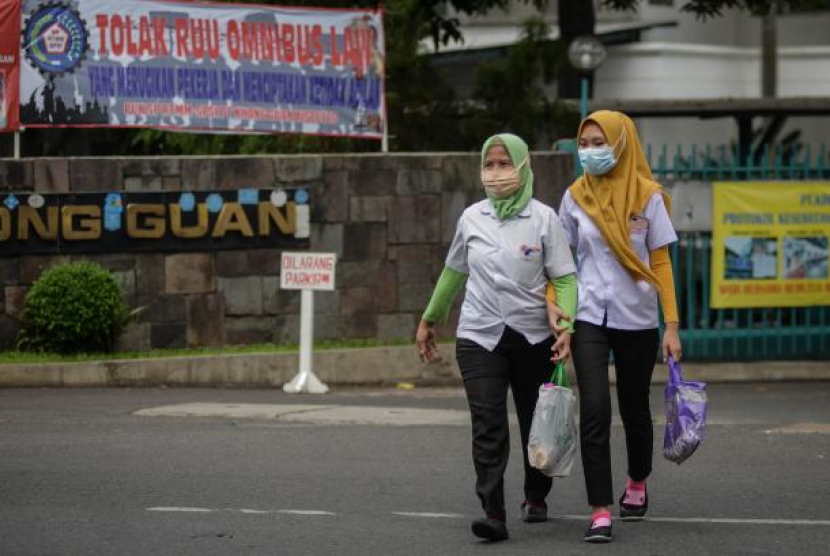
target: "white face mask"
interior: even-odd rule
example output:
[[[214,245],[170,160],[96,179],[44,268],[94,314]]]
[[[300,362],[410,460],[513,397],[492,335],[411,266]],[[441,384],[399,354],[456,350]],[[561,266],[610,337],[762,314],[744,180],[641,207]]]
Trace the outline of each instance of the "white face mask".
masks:
[[[582,166],[585,172],[592,175],[604,175],[613,169],[617,163],[613,148],[609,146],[586,148],[578,149],[578,155]]]
[[[517,191],[519,187],[519,169],[528,161],[527,157],[518,167],[514,167],[499,169],[482,169],[481,174],[481,181],[489,197],[500,199],[508,197]]]
[[[622,152],[626,144],[626,135],[624,127],[623,131],[615,146],[605,146],[589,148],[582,148],[578,149],[578,154],[582,167],[587,174],[598,175],[603,175],[611,171],[616,165],[618,161],[616,154],[617,151]]]

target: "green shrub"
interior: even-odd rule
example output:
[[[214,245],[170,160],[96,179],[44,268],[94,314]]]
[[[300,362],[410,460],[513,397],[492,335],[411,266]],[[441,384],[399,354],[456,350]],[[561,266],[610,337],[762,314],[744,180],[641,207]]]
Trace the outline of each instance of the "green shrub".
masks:
[[[23,325],[19,340],[19,348],[27,350],[58,353],[62,354],[112,351],[114,343],[124,326],[129,322],[131,315],[119,283],[105,270],[96,264],[88,262],[78,262],[70,264],[54,266],[42,274],[28,292],[22,317]]]

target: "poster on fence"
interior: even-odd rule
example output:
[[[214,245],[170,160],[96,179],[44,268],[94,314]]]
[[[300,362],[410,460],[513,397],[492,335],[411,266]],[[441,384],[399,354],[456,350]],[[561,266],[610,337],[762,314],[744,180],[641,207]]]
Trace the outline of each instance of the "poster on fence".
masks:
[[[20,57],[20,124],[29,127],[84,126],[150,127],[190,131],[292,133],[373,138],[382,138],[385,118],[384,91],[385,44],[380,10],[326,9],[179,1],[129,0],[83,0],[61,1],[23,0]]]
[[[713,204],[712,277],[711,308],[786,307],[830,305],[830,278],[828,274],[828,239],[830,235],[830,182],[715,182]]]

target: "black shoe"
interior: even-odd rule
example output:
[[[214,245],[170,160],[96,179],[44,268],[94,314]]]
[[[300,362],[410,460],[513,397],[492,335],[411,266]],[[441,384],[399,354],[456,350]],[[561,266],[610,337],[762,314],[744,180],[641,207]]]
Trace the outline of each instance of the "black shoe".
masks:
[[[491,541],[500,541],[510,538],[504,521],[491,517],[485,517],[473,521],[471,528],[474,535],[478,537]]]
[[[535,523],[546,522],[548,518],[547,513],[547,506],[545,502],[533,502],[525,500],[521,507],[522,521],[529,523]]]
[[[627,491],[624,491],[622,496],[620,499],[620,509],[619,516],[622,521],[641,521],[645,520],[648,509],[648,495],[646,490],[643,500],[643,504],[639,505],[629,504],[624,503]]]
[[[593,520],[585,534],[584,539],[586,542],[595,543],[607,543],[612,541],[612,525],[599,526],[595,526],[595,522]]]

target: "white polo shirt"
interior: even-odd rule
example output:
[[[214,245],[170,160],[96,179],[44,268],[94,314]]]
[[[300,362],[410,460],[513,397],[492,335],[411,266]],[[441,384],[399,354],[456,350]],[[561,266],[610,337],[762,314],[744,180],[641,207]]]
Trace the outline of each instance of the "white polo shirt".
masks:
[[[448,267],[469,275],[457,331],[457,337],[471,340],[491,351],[496,348],[506,325],[521,333],[532,345],[544,341],[551,335],[546,312],[545,289],[548,280],[576,272],[565,233],[554,209],[534,199],[515,217],[503,221],[499,220],[489,198],[467,208],[461,216],[445,262]]]
[[[624,330],[643,330],[658,327],[658,297],[656,289],[645,280],[635,281],[619,262],[592,220],[573,199],[568,190],[562,199],[559,214],[570,245],[576,248],[578,271],[578,302],[577,319],[601,326],[607,310],[607,327]],[[650,198],[642,214],[631,220],[631,243],[635,252],[646,265],[650,263],[649,252],[676,241],[677,237],[665,206],[662,194],[658,192]]]

